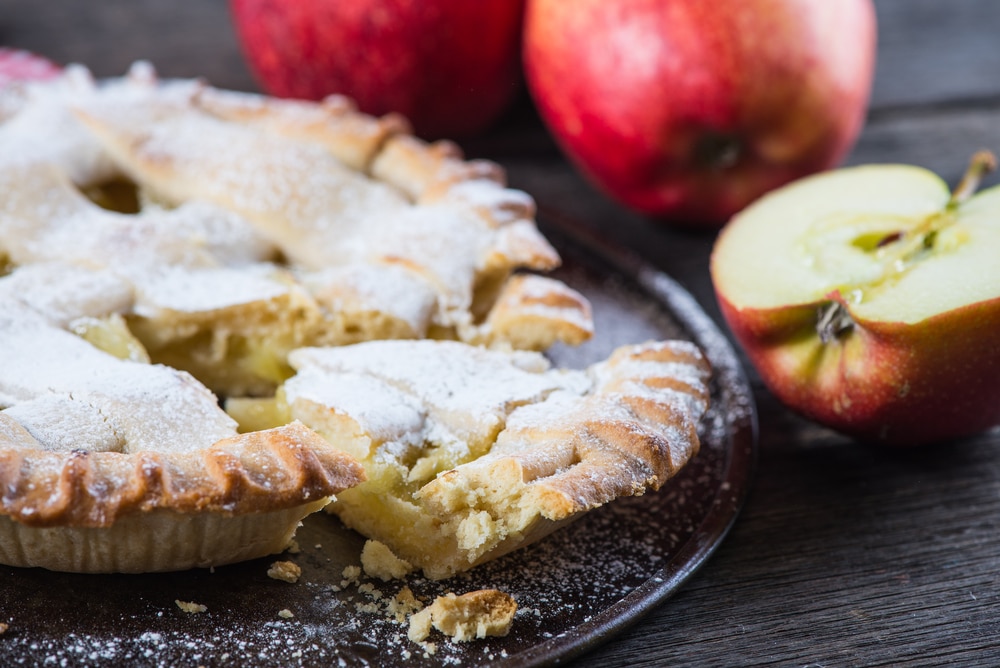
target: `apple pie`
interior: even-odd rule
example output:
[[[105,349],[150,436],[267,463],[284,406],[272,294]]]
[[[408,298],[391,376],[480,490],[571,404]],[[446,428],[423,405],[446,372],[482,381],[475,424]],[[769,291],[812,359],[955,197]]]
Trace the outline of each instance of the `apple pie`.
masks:
[[[60,79],[0,89],[0,563],[82,572],[162,571],[228,563],[282,551],[302,517],[328,505],[341,519],[433,578],[448,577],[525,544],[615,498],[658,488],[697,451],[697,424],[706,407],[708,367],[694,345],[678,342],[627,346],[585,371],[553,370],[539,352],[558,341],[576,345],[593,334],[589,303],[560,281],[527,272],[553,269],[560,259],[536,228],[531,197],[506,187],[498,165],[464,159],[454,145],[416,140],[401,118],[361,115],[342,97],[315,103],[218,90],[197,81],[160,81],[148,65],[138,64],[123,78],[97,82],[81,67],[69,67]]]

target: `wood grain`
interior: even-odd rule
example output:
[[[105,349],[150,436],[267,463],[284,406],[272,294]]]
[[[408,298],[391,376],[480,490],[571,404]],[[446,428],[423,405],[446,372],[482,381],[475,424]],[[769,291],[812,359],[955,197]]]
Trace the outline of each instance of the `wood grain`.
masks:
[[[221,87],[255,91],[256,85],[243,59],[229,20],[228,3],[223,0],[103,0],[96,2],[17,0],[0,0],[0,44],[36,51],[61,64],[74,62],[85,64],[99,77],[119,76],[136,60],[150,60],[164,76],[203,77]]]

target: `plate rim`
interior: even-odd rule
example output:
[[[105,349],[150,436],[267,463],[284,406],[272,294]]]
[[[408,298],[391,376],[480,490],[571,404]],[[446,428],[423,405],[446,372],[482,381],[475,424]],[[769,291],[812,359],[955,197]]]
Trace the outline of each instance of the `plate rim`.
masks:
[[[757,408],[748,376],[732,343],[686,288],[638,254],[606,238],[586,225],[575,223],[569,216],[540,205],[537,216],[539,227],[561,250],[568,245],[610,267],[678,318],[678,323],[703,351],[716,372],[721,391],[744,408],[729,421],[730,446],[722,479],[709,511],[677,554],[659,570],[617,602],[595,614],[593,618],[556,637],[505,658],[503,666],[512,661],[527,668],[551,665],[572,659],[598,647],[637,623],[678,591],[708,560],[725,539],[740,515],[750,491],[757,469],[759,433]]]

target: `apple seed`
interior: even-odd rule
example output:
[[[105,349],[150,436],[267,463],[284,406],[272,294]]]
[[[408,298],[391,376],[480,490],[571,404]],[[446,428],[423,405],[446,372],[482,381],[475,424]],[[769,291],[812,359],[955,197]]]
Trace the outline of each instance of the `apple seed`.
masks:
[[[909,229],[885,233],[861,235],[851,243],[867,253],[873,253],[883,263],[879,278],[865,282],[864,286],[855,285],[841,286],[841,291],[852,288],[876,289],[906,271],[915,263],[927,257],[934,248],[939,232],[955,222],[957,208],[975,193],[984,176],[997,168],[997,160],[993,153],[983,149],[974,154],[964,175],[952,193],[944,210],[931,215]],[[831,333],[827,332],[824,342],[831,340],[835,334],[844,330],[840,328]],[[831,322],[839,322],[843,317],[830,312],[829,318]],[[820,328],[825,318],[820,317]],[[831,312],[838,310],[830,305]]]

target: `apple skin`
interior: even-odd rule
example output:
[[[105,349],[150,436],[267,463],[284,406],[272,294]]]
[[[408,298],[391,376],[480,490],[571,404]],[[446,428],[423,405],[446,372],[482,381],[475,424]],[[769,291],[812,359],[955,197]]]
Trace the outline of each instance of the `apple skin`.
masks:
[[[31,81],[53,79],[61,74],[62,68],[51,61],[36,54],[24,50],[0,47],[0,89],[8,84],[20,81]]]
[[[864,120],[875,63],[876,19],[871,0],[820,2],[783,0],[528,0],[525,17],[524,58],[526,81],[540,113],[558,143],[589,180],[620,203],[636,211],[692,227],[717,228],[759,195],[794,179],[838,164],[852,147]]]
[[[521,89],[520,50],[524,0],[358,0],[334,2],[327,0],[230,0],[230,8],[245,55],[264,89],[275,96],[314,99],[337,93],[352,97],[363,112],[378,115],[396,111],[409,119],[418,134],[428,138],[472,136],[494,123]]]
[[[816,421],[861,441],[896,446],[918,446],[971,435],[1000,424],[1000,348],[997,344],[997,333],[1000,329],[1000,298],[970,304],[912,324],[893,322],[868,322],[854,317],[853,329],[828,343],[821,343],[816,330],[818,303],[760,309],[736,307],[716,290],[719,307],[731,331],[771,392],[783,403]],[[847,306],[838,294],[830,296]]]

